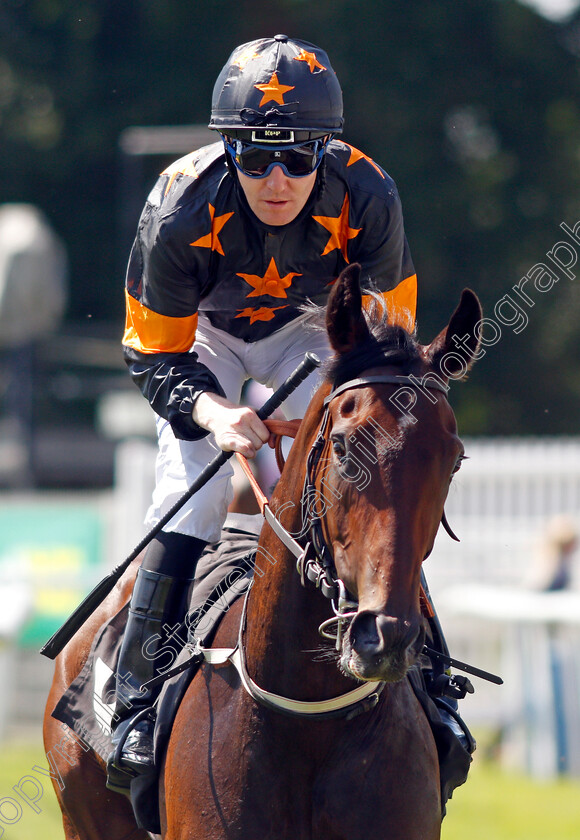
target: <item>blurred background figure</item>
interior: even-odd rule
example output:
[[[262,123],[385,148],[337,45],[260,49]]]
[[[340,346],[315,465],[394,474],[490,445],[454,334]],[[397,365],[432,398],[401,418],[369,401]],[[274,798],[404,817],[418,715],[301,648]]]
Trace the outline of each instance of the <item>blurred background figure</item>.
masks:
[[[64,244],[52,228],[43,212],[35,205],[23,203],[8,203],[0,206],[0,438],[0,483],[15,487],[31,486],[34,482],[34,427],[34,371],[38,364],[35,349],[40,341],[54,334],[61,325],[67,300],[67,256]]]
[[[536,549],[534,560],[528,579],[525,581],[528,587],[540,591],[556,591],[570,588],[577,582],[575,572],[576,551],[578,544],[578,527],[570,515],[559,514],[550,519],[543,533]]]

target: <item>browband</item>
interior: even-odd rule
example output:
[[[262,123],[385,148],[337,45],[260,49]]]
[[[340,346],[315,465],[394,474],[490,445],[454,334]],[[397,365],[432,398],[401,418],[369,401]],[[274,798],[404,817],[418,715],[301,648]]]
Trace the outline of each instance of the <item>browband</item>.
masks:
[[[332,391],[324,400],[324,406],[328,406],[329,402],[344,391],[356,387],[362,387],[377,383],[393,384],[410,386],[415,388],[422,387],[440,391],[446,395],[449,389],[449,387],[435,380],[427,382],[423,382],[412,376],[394,375],[378,375],[358,378],[350,380]]]

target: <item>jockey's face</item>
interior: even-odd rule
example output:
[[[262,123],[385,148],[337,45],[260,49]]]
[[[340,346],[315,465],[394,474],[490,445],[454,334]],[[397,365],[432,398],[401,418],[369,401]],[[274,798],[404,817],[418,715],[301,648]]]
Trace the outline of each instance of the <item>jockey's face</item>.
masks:
[[[274,166],[270,173],[264,178],[251,178],[238,171],[238,177],[246,198],[251,209],[260,221],[269,225],[278,226],[287,224],[295,219],[305,205],[313,189],[317,173],[316,171],[301,178],[291,178],[285,175],[280,166]]]

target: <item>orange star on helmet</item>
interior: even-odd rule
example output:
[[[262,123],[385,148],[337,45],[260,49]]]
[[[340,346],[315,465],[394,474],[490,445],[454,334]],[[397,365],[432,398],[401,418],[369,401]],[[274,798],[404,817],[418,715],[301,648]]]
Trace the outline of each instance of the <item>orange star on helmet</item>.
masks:
[[[301,47],[299,55],[294,57],[294,60],[299,61],[305,61],[308,65],[311,73],[315,73],[315,69],[326,70],[327,68],[322,64],[318,60],[314,52],[308,52]]]
[[[294,89],[294,86],[280,85],[276,71],[274,72],[271,77],[268,83],[264,84],[255,84],[254,87],[261,91],[263,95],[258,107],[261,107],[271,101],[281,105],[287,104],[284,101],[284,95],[289,91]]]
[[[231,63],[237,66],[243,70],[248,62],[256,58],[259,58],[259,54],[254,48],[250,47],[238,55],[236,59]]]

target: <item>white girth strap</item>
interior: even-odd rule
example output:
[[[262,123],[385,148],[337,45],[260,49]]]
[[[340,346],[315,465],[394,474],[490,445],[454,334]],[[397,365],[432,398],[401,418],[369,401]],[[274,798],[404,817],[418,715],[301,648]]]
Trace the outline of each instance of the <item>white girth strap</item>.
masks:
[[[302,716],[326,714],[340,711],[354,705],[380,691],[384,684],[378,681],[367,682],[348,692],[337,697],[319,701],[304,701],[287,698],[260,688],[247,673],[240,646],[234,648],[209,649],[201,648],[199,651],[210,665],[224,664],[229,661],[237,670],[245,689],[256,701],[285,713]]]

